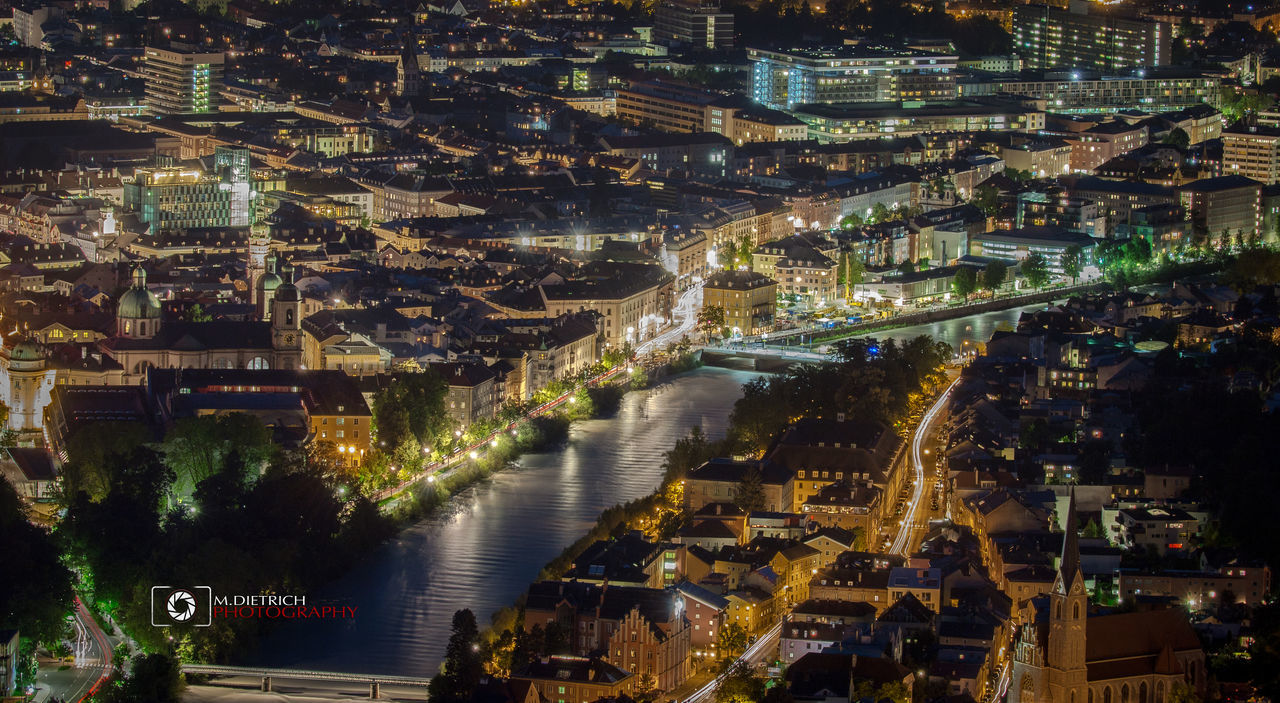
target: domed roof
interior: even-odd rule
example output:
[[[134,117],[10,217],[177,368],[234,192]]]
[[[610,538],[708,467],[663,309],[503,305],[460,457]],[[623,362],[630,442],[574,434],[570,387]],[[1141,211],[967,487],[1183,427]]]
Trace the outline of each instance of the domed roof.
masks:
[[[146,283],[146,275],[144,270],[140,267],[133,272],[133,286],[120,297],[117,314],[119,318],[136,319],[159,319],[161,315],[161,305],[157,297],[145,287]]]
[[[271,270],[259,277],[257,284],[258,291],[273,291],[279,288],[282,284],[282,278]]]
[[[279,286],[276,290],[274,300],[282,302],[300,302],[300,292],[294,284],[290,283],[286,283]]]
[[[293,267],[287,263],[283,266],[284,280],[276,290],[274,300],[284,302],[299,302],[301,298],[299,291],[293,282]]]
[[[36,342],[28,338],[24,338],[15,344],[10,354],[10,359],[14,361],[38,361],[44,359],[44,355],[42,350]]]

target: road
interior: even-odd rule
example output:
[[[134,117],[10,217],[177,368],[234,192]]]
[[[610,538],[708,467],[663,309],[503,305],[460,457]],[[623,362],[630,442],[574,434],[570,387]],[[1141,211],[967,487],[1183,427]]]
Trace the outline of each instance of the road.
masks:
[[[73,650],[76,656],[74,665],[64,669],[65,664],[55,662],[40,666],[38,674],[38,688],[48,690],[48,698],[77,703],[91,697],[108,677],[112,669],[113,653],[106,635],[78,597],[75,601],[74,624],[77,635]]]
[[[754,668],[776,654],[782,626],[780,621],[747,648],[734,664],[743,663]],[[714,695],[730,668],[684,700],[684,703],[703,703],[714,699]]]
[[[682,294],[672,310],[672,319],[677,322],[653,338],[639,345],[635,350],[637,355],[642,355],[659,350],[679,341],[684,337],[694,332],[702,299],[702,283],[700,282]]]
[[[913,473],[914,489],[911,494],[902,525],[889,549],[890,554],[907,555],[915,548],[917,532],[927,529],[928,508],[926,504],[926,497],[932,489],[925,463],[926,442],[933,432],[934,423],[943,414],[951,390],[959,380],[958,376],[937,398],[934,403],[924,414],[911,439],[910,452],[908,458]]]

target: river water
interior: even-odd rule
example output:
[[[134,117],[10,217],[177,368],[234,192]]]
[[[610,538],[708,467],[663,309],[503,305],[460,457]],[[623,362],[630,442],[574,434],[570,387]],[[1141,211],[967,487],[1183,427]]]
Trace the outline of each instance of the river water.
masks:
[[[430,677],[438,670],[455,610],[470,607],[483,627],[495,611],[514,602],[547,563],[587,531],[604,508],[649,494],[660,484],[663,453],[696,424],[710,437],[721,437],[742,385],[758,373],[707,367],[670,379],[649,390],[625,395],[615,416],[575,424],[565,445],[554,451],[523,456],[514,467],[454,497],[448,513],[413,525],[313,599],[358,607],[358,616],[352,621],[314,621],[290,623],[273,633],[248,663],[264,666]],[[960,349],[963,340],[986,341],[1001,325],[1015,326],[1021,311],[1042,308],[1038,305],[876,333],[876,338],[902,340],[927,333]]]
[[[449,513],[413,525],[315,598],[358,607],[353,621],[314,621],[290,623],[271,635],[250,662],[255,665],[348,672],[430,676],[438,670],[455,610],[470,607],[483,627],[494,611],[511,604],[546,564],[587,531],[605,508],[649,494],[661,483],[663,453],[696,424],[711,437],[723,436],[731,408],[754,373],[707,367],[683,374],[645,391],[626,394],[614,417],[576,423],[566,444],[556,451],[526,455],[512,468],[454,497]]]

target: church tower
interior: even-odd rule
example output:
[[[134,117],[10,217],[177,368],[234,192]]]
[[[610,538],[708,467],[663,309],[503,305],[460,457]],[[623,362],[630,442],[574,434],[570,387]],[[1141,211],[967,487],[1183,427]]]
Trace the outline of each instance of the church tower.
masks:
[[[414,97],[420,94],[421,89],[420,66],[416,51],[416,46],[411,35],[403,48],[397,64],[397,79],[396,86],[398,94],[403,97]]]
[[[276,259],[274,253],[267,255],[265,262],[265,273],[258,278],[254,287],[255,291],[254,297],[258,318],[265,321],[270,319],[273,301],[276,293],[283,281],[277,273]]]
[[[283,268],[284,282],[276,290],[271,303],[271,314],[270,321],[272,337],[272,345],[275,352],[275,368],[290,370],[301,369],[302,336],[301,327],[302,303],[300,293],[293,281],[293,267],[287,264]]]
[[[1086,703],[1087,679],[1086,658],[1086,622],[1088,610],[1088,595],[1080,565],[1078,523],[1073,492],[1069,499],[1067,515],[1064,524],[1064,538],[1061,559],[1053,587],[1049,595],[1049,627],[1046,662],[1049,673],[1049,688],[1053,703]]]

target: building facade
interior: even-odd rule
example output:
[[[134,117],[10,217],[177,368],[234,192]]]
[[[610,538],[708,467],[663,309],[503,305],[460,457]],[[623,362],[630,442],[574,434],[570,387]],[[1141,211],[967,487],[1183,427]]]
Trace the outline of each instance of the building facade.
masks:
[[[747,52],[752,65],[751,82],[752,97],[758,104],[777,109],[789,109],[797,105],[815,103],[893,102],[953,100],[956,96],[955,70],[958,56],[926,52],[857,47],[835,47],[814,49],[782,51],[751,48]]]
[[[144,73],[146,102],[149,113],[157,115],[217,112],[223,80],[225,54],[170,48],[148,47],[145,51]]]
[[[747,335],[759,334],[771,328],[776,310],[778,285],[774,280],[762,274],[748,271],[722,270],[713,274],[708,278],[703,290],[703,308],[718,307],[725,311],[725,326],[736,334]]]
[[[1056,8],[1043,5],[1025,5],[1015,8],[1013,16],[1014,50],[1025,59],[1028,68],[1037,69],[1051,68],[1084,69],[1112,72],[1123,69],[1166,65],[1171,61],[1170,44],[1172,33],[1168,24],[1152,20]]]
[[[1240,124],[1222,131],[1221,135],[1223,152],[1222,168],[1225,174],[1242,176],[1269,185],[1280,182],[1280,128],[1256,126],[1251,127]]]
[[[668,0],[657,5],[654,15],[653,38],[657,43],[685,46],[696,49],[712,50],[732,48],[734,44],[734,14],[721,11],[719,0]]]

